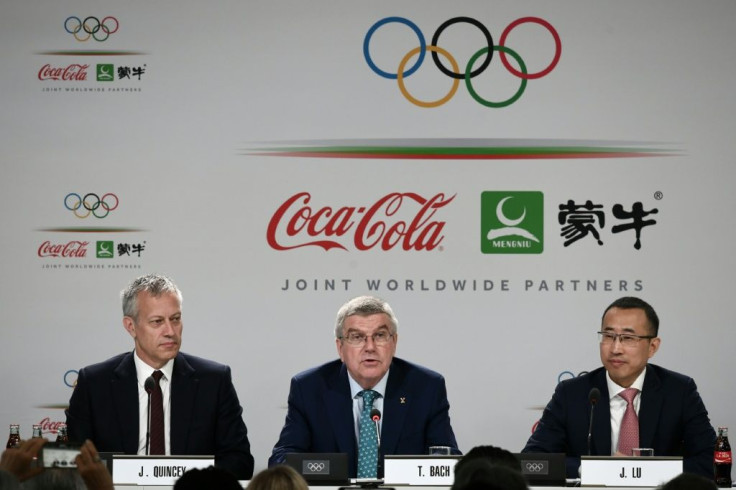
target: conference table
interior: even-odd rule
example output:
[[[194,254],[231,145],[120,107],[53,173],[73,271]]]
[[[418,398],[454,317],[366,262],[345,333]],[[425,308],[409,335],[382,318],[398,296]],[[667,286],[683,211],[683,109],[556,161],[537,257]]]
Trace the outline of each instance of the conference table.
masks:
[[[148,486],[126,485],[115,485],[115,490],[169,490],[173,488],[172,486]],[[383,487],[377,487],[376,490],[388,488],[394,488],[397,490],[449,490],[449,487],[435,486],[385,486]],[[576,488],[585,488],[593,490],[599,489],[604,490],[656,490],[656,487],[609,487],[588,486]],[[352,490],[359,490],[362,488],[357,486],[345,487],[317,486],[312,486],[309,490],[336,490],[348,488]],[[529,490],[564,490],[577,487],[531,486]],[[247,487],[248,481],[240,481],[243,488]]]

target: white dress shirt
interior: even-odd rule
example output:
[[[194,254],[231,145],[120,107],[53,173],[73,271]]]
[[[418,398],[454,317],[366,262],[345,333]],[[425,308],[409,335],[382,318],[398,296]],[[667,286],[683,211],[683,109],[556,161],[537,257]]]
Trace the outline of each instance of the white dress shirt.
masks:
[[[626,389],[620,386],[613,381],[608,373],[606,373],[607,383],[609,395],[611,430],[611,455],[616,454],[617,449],[621,423],[627,406],[627,402],[619,394]],[[633,401],[635,410],[638,417],[642,390],[646,369],[644,369],[631,386],[631,388],[637,388],[639,391]]]
[[[145,388],[145,381],[156,370],[140,359],[136,352],[134,352],[134,360],[137,372],[139,405],[139,434],[138,455],[145,455],[147,451],[148,409],[148,402],[149,398]],[[171,454],[170,441],[170,381],[172,376],[173,370],[174,359],[170,359],[160,370],[164,373],[159,382],[163,396],[165,451],[166,456]]]

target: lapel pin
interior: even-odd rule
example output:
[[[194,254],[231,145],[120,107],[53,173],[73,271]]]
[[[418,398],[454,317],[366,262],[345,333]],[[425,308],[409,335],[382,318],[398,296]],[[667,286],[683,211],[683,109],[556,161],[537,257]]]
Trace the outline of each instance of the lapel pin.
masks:
[[[405,404],[406,402],[406,397],[400,397],[400,404]]]

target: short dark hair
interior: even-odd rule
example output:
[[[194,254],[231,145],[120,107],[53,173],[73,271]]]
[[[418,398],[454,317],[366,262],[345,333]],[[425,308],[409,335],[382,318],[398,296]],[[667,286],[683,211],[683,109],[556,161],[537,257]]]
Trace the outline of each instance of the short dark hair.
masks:
[[[482,445],[474,447],[463,456],[455,465],[455,473],[462,472],[462,468],[471,461],[477,459],[481,459],[486,460],[494,464],[505,466],[515,470],[521,472],[521,464],[514,454],[505,449],[491,445]]]
[[[521,472],[501,464],[493,464],[490,460],[483,458],[474,458],[466,462],[468,463],[461,467],[461,471],[456,471],[454,481],[450,490],[528,490],[528,485]]]
[[[642,309],[647,317],[651,332],[655,337],[658,336],[659,320],[657,314],[651,305],[638,297],[628,296],[617,299],[606,308],[602,316],[601,321],[605,318],[606,313],[612,308],[629,309]]]
[[[714,481],[697,474],[689,473],[682,473],[664,484],[659,488],[662,490],[717,490],[717,486]]]
[[[174,490],[197,490],[205,488],[216,488],[219,490],[243,490],[241,486],[234,474],[225,469],[211,466],[201,469],[194,468],[186,471],[175,483]]]

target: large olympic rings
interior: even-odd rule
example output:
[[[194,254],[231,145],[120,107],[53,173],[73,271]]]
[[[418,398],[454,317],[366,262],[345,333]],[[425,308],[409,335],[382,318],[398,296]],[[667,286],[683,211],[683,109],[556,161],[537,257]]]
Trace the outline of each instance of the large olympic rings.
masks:
[[[97,17],[91,16],[86,17],[83,21],[78,17],[74,16],[70,16],[65,20],[64,25],[65,30],[74,36],[77,41],[86,42],[91,37],[100,42],[106,41],[110,34],[116,33],[119,28],[119,22],[115,17],[107,16],[100,21]],[[83,31],[86,35],[81,37],[77,35]],[[98,36],[99,31],[103,33]]]
[[[87,218],[91,214],[98,218],[104,218],[108,215],[110,211],[115,210],[119,204],[119,199],[115,194],[111,193],[104,194],[101,199],[96,193],[87,193],[82,197],[76,193],[69,193],[64,200],[64,206],[69,210],[73,212],[75,216],[81,219]],[[81,209],[88,211],[86,213],[82,210],[81,214],[77,211]],[[104,215],[102,211],[97,212],[100,209],[104,210]]]
[[[561,39],[555,28],[546,20],[536,17],[525,17],[517,19],[507,26],[502,33],[498,45],[494,45],[492,35],[486,27],[475,19],[468,17],[456,17],[443,22],[433,35],[431,45],[427,45],[421,30],[411,21],[402,17],[386,17],[373,24],[366,34],[363,44],[363,54],[368,65],[375,73],[384,78],[397,79],[401,93],[412,103],[421,107],[437,107],[447,102],[456,93],[458,80],[464,79],[469,93],[479,103],[488,107],[498,108],[510,105],[520,98],[526,87],[527,80],[540,78],[551,72],[558,64],[561,54]],[[536,23],[547,29],[553,37],[555,44],[555,52],[552,60],[546,68],[535,73],[529,73],[520,55],[505,45],[509,33],[516,27],[525,23]],[[373,61],[370,54],[370,41],[377,29],[389,23],[399,23],[408,26],[416,35],[419,41],[419,46],[411,50],[402,58],[396,73],[387,72],[379,68]],[[454,79],[449,93],[437,101],[426,102],[413,97],[406,88],[404,79],[412,75],[422,65],[427,51],[431,52],[435,64],[442,73]],[[514,95],[505,101],[495,102],[486,100],[479,95],[473,86],[471,80],[485,71],[490,64],[496,50],[507,71],[521,80],[520,87]],[[446,28],[457,23],[468,23],[478,28],[486,39],[486,45],[478,50],[469,60],[464,70],[460,70],[454,57],[438,45],[439,37]],[[440,60],[440,54],[452,64],[452,70],[448,69]],[[418,53],[418,58],[412,66],[404,70],[410,59]],[[482,55],[486,55],[481,64],[473,71],[473,65]],[[518,69],[511,65],[508,59],[510,55],[518,65]]]

